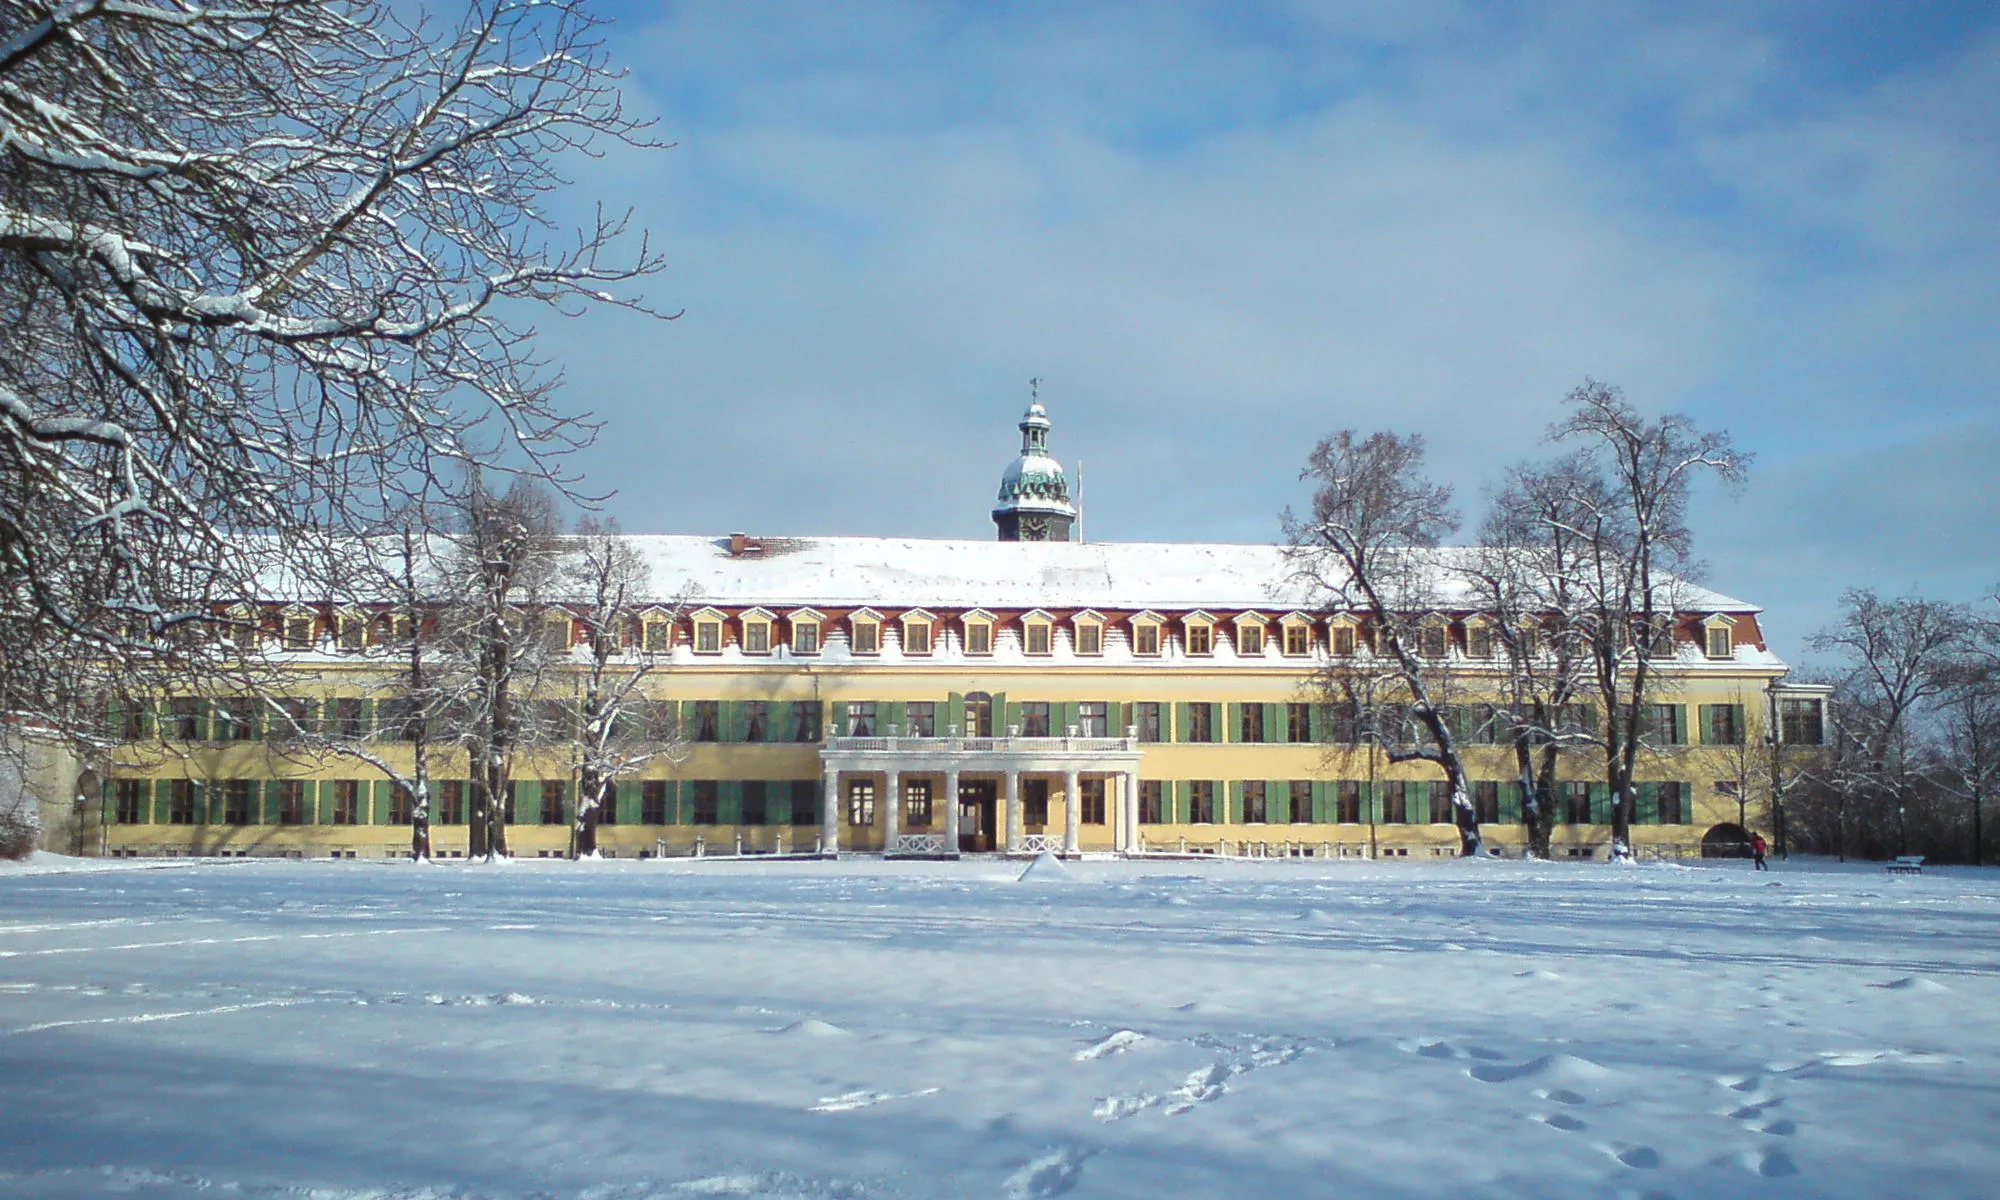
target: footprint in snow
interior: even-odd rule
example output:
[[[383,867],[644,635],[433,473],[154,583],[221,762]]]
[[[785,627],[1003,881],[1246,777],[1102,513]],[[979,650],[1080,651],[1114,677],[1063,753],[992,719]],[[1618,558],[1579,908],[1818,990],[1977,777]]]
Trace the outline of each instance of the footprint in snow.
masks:
[[[1007,1200],[1045,1200],[1068,1192],[1076,1186],[1087,1154],[1070,1148],[1060,1148],[1029,1161],[1007,1177],[1003,1185],[1003,1193]]]
[[[1073,1053],[1074,1060],[1080,1062],[1090,1061],[1122,1052],[1146,1040],[1146,1035],[1133,1030],[1121,1029],[1089,1044]]]

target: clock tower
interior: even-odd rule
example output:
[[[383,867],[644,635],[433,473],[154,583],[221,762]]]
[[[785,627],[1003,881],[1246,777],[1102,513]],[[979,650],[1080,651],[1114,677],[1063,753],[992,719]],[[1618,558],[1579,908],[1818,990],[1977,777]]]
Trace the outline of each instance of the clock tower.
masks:
[[[1031,403],[1019,424],[1023,439],[1019,457],[1004,471],[996,507],[991,511],[1000,541],[1069,541],[1076,514],[1061,465],[1048,454],[1048,435],[1052,424],[1038,398],[1039,380],[1031,381]]]

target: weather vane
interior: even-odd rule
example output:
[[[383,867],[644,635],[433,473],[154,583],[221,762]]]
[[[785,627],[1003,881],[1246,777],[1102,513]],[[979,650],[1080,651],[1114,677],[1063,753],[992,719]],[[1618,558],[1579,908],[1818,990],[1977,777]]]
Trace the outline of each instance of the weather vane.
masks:
[[[1035,377],[1030,379],[1031,393],[1031,402],[1038,402],[1040,378]]]

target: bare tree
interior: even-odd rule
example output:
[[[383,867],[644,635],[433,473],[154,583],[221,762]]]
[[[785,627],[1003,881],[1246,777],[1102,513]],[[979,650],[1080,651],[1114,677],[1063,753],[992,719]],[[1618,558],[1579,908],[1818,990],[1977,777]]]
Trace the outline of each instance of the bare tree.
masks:
[[[1423,624],[1437,614],[1439,567],[1434,551],[1457,526],[1449,488],[1423,477],[1423,437],[1380,432],[1362,438],[1342,430],[1318,442],[1301,477],[1314,485],[1312,507],[1303,519],[1286,510],[1283,517],[1293,571],[1314,593],[1313,603],[1325,612],[1360,612],[1368,622],[1383,675],[1369,689],[1380,697],[1392,681],[1419,736],[1395,739],[1383,746],[1389,762],[1425,761],[1436,764],[1443,773],[1464,855],[1485,852],[1457,738],[1445,708],[1450,672],[1446,653],[1422,654]]]
[[[1628,855],[1635,804],[1634,778],[1647,710],[1664,682],[1655,665],[1673,655],[1672,624],[1697,566],[1685,514],[1694,481],[1708,475],[1735,486],[1745,477],[1750,456],[1735,450],[1727,433],[1699,430],[1688,417],[1674,414],[1648,420],[1616,388],[1589,379],[1566,397],[1570,415],[1550,428],[1551,440],[1581,442],[1602,483],[1576,518],[1575,530],[1588,558],[1577,576],[1580,593],[1577,621],[1591,660],[1592,686],[1604,710],[1600,730],[1606,780],[1612,801],[1613,857]]]
[[[649,590],[650,576],[645,560],[614,523],[585,518],[571,542],[563,566],[563,589],[583,627],[586,662],[574,675],[575,750],[579,785],[571,838],[572,857],[597,857],[597,831],[605,808],[606,794],[617,778],[634,773],[661,757],[680,757],[685,746],[671,705],[647,701],[642,684],[668,660],[664,646],[648,646],[636,609]],[[678,600],[668,603],[665,619],[678,622],[683,604]]]
[[[1512,749],[1522,798],[1522,817],[1529,853],[1546,859],[1559,814],[1559,773],[1563,752],[1595,742],[1595,733],[1582,719],[1576,702],[1588,689],[1590,657],[1578,613],[1587,591],[1580,576],[1591,558],[1582,531],[1591,512],[1603,504],[1602,481],[1585,458],[1572,454],[1550,464],[1516,466],[1494,498],[1482,527],[1480,545],[1463,567],[1477,605],[1491,616],[1494,637],[1504,656],[1504,675],[1493,699],[1494,734]]]
[[[563,483],[561,455],[590,441],[596,427],[556,405],[556,377],[535,357],[528,312],[643,303],[613,290],[663,265],[643,243],[619,256],[625,221],[600,215],[579,231],[560,230],[543,215],[561,157],[608,141],[649,146],[643,125],[623,113],[598,24],[579,0],[469,0],[457,19],[403,21],[407,8],[375,0],[248,0],[216,8],[154,0],[0,0],[0,545],[0,641],[10,679],[39,678],[38,720],[89,734],[105,690],[156,691],[162,675],[226,671],[235,664],[185,628],[226,623],[223,606],[253,594],[268,555],[379,528],[413,501],[448,491],[461,466],[508,452],[513,468]],[[81,679],[63,664],[97,664]]]

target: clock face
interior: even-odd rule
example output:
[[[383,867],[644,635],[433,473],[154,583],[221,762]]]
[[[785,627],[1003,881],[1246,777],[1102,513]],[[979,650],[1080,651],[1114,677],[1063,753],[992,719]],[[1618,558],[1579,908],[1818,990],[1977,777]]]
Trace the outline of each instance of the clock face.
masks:
[[[1047,540],[1048,532],[1048,523],[1045,518],[1035,517],[1023,519],[1020,525],[1021,540],[1036,541]]]

